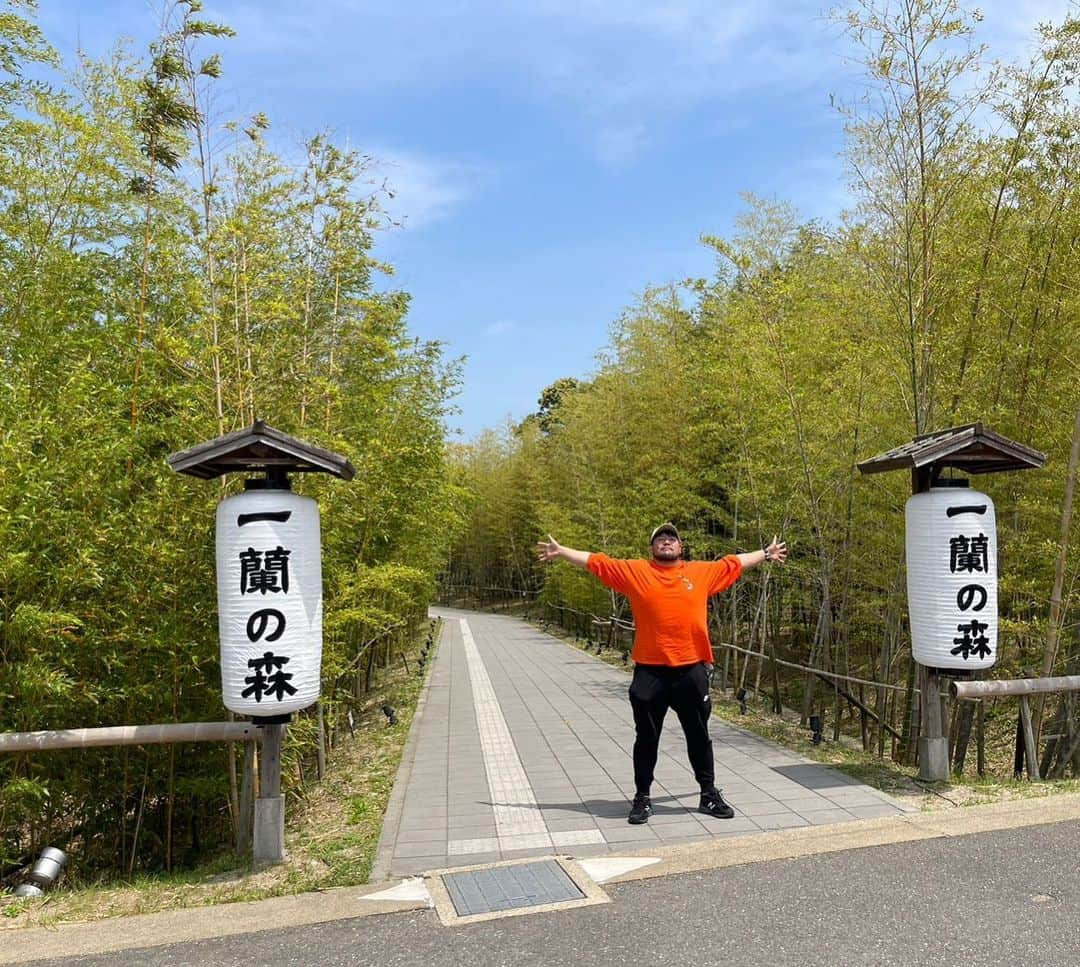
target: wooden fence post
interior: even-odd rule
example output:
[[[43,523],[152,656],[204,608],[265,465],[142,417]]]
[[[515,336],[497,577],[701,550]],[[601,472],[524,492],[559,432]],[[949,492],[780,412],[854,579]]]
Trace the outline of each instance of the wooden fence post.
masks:
[[[320,781],[324,778],[326,770],[326,746],[325,719],[323,706],[321,698],[316,705],[317,713],[316,717],[317,737],[317,777]]]
[[[255,766],[255,743],[245,743],[243,766],[238,808],[237,837],[237,853],[249,854],[252,844],[252,818],[255,778],[254,774]]]
[[[1020,700],[1020,715],[1023,735],[1025,754],[1027,761],[1028,778],[1036,781],[1040,779],[1039,765],[1037,757],[1029,701],[1027,695],[1021,695]]]
[[[977,775],[981,778],[985,776],[986,769],[985,750],[985,700],[981,700],[978,705],[977,713],[976,732],[977,754]]]

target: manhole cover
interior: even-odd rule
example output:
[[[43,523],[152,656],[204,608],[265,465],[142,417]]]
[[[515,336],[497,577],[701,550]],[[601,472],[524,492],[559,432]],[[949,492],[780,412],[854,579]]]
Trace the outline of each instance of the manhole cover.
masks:
[[[561,858],[512,862],[504,864],[443,872],[429,880],[429,887],[441,920],[447,924],[458,924],[499,917],[607,902],[607,896],[572,860]]]
[[[458,916],[467,916],[524,907],[582,899],[585,895],[554,859],[522,865],[469,871],[444,875],[443,880]]]

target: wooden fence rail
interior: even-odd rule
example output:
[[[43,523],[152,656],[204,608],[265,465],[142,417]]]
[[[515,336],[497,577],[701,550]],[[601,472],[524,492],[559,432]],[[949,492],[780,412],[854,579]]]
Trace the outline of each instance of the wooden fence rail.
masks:
[[[0,753],[133,745],[182,743],[208,741],[261,741],[260,729],[250,723],[238,722],[212,722],[208,723],[183,723],[58,730],[0,734]]]
[[[1042,678],[978,681],[952,681],[949,687],[950,694],[957,699],[973,701],[987,697],[1020,696],[1020,714],[1018,719],[1014,774],[1018,779],[1021,775],[1026,761],[1029,778],[1036,781],[1041,778],[1031,711],[1028,696],[1036,694],[1065,693],[1080,691],[1080,675]],[[1068,762],[1080,747],[1080,736],[1074,736],[1069,722],[1069,730],[1066,737],[1069,742],[1068,752],[1063,761]]]
[[[1080,691],[1080,676],[1063,676],[1061,677],[1003,680],[963,681],[952,681],[949,686],[950,695],[955,698],[965,700],[973,700],[985,697],[1004,696],[1018,696],[1075,691]]]

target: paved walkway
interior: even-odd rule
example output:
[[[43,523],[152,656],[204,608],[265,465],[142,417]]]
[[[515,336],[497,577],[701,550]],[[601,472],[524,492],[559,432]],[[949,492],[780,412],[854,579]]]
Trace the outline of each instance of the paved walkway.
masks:
[[[634,728],[627,693],[629,675],[514,618],[440,608],[431,611],[445,618],[443,632],[384,823],[373,879],[555,852],[587,856],[773,830],[895,815],[911,809],[886,795],[714,718],[710,726],[716,758],[716,781],[737,812],[733,820],[716,820],[697,813],[698,789],[688,763],[681,729],[673,712],[666,723],[652,795],[654,813],[647,825],[631,826],[625,821],[633,791],[631,752]]]

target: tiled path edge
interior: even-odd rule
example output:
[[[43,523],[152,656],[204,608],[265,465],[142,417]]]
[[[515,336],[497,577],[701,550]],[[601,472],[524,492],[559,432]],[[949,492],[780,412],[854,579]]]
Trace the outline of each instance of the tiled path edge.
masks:
[[[430,671],[422,686],[387,806],[371,872],[368,882],[379,882],[389,876],[394,847],[416,751],[420,738],[421,726],[432,677]],[[443,641],[445,629],[445,620],[439,624],[433,648],[429,650],[429,668],[433,668]]]

